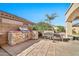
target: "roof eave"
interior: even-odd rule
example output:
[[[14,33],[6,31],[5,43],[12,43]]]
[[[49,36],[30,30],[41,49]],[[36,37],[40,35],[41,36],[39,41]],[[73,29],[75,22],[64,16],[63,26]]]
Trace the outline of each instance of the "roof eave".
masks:
[[[68,8],[65,14],[66,15],[74,3],[71,3],[70,7]]]

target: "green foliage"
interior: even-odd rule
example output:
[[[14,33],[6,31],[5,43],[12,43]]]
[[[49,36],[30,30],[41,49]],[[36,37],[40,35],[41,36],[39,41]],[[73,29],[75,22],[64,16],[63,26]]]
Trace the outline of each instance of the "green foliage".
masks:
[[[46,16],[48,20],[52,20],[56,18],[58,16],[56,15],[58,14],[54,13],[50,15],[46,14]]]
[[[50,21],[53,20],[57,17],[58,17],[56,13],[54,13],[50,15],[46,14],[47,19],[44,20],[48,22],[48,23],[52,22]]]
[[[58,29],[56,30],[59,32],[65,32],[65,30],[64,26],[57,26]]]
[[[35,30],[49,30],[49,28],[53,27],[47,23],[43,22],[40,22],[35,25],[33,25],[32,29]]]
[[[51,20],[53,20],[58,16],[56,15],[58,14],[54,13],[50,15],[46,14],[46,18],[47,17],[44,22],[40,22],[35,25],[32,26],[32,29],[35,30],[52,30],[53,25],[52,27],[51,24]],[[47,22],[48,23],[45,22],[46,20]]]

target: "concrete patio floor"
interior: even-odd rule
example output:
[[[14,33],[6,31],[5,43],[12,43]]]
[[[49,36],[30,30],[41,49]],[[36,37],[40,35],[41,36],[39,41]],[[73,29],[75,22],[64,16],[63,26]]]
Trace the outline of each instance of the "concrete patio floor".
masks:
[[[59,42],[53,43],[53,41],[51,40],[43,40],[39,41],[39,42],[34,44],[20,53],[16,56],[79,56],[79,41],[74,40],[76,41],[63,42]]]
[[[30,40],[22,43],[14,46],[10,46],[7,44],[6,44],[0,47],[3,47],[1,48],[0,49],[0,56],[12,56],[10,55],[15,56],[79,56],[79,41],[77,40],[70,41],[66,42],[57,41],[54,43],[53,44],[53,40],[46,39],[48,40],[44,39],[41,39],[37,40]]]
[[[19,53],[26,49],[30,46],[37,42],[41,41],[39,40],[29,40],[24,42],[23,42],[19,44],[12,46],[11,46],[7,44],[1,46],[2,50],[4,51],[11,56],[15,56]],[[1,54],[5,54],[2,52],[0,52]]]
[[[0,56],[9,56],[9,54],[2,49],[0,47]]]

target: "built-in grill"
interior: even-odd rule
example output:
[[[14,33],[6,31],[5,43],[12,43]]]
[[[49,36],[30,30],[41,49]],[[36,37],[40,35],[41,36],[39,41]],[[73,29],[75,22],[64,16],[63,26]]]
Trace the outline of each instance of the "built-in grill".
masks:
[[[38,39],[38,32],[37,31],[29,30],[28,27],[23,27],[25,26],[21,27],[20,26],[19,31],[15,30],[16,31],[9,31],[8,34],[8,41],[9,45],[15,45],[22,42],[32,39]]]

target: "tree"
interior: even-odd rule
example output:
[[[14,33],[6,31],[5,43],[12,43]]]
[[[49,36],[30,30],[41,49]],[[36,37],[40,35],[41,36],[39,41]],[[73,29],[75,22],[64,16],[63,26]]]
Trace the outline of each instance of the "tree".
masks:
[[[54,13],[50,15],[46,14],[47,19],[44,20],[47,21],[51,26],[51,20],[53,20],[57,17],[58,17],[56,13]],[[53,25],[52,26],[52,27],[55,32]]]
[[[51,25],[47,23],[43,22],[41,22],[37,23],[37,24],[33,26],[33,30],[47,30],[52,27],[51,26]]]
[[[48,22],[49,23],[43,22],[42,21],[37,23],[37,24],[34,25],[32,29],[35,30],[51,30],[49,29],[53,28],[53,25],[52,27],[50,23],[52,19],[53,21],[57,16],[56,13],[54,13],[50,15],[46,14],[47,19],[44,20]]]
[[[57,17],[58,17],[56,13],[54,13],[50,15],[46,14],[47,19],[44,20],[48,21],[49,25],[51,22],[51,20],[53,20]]]

